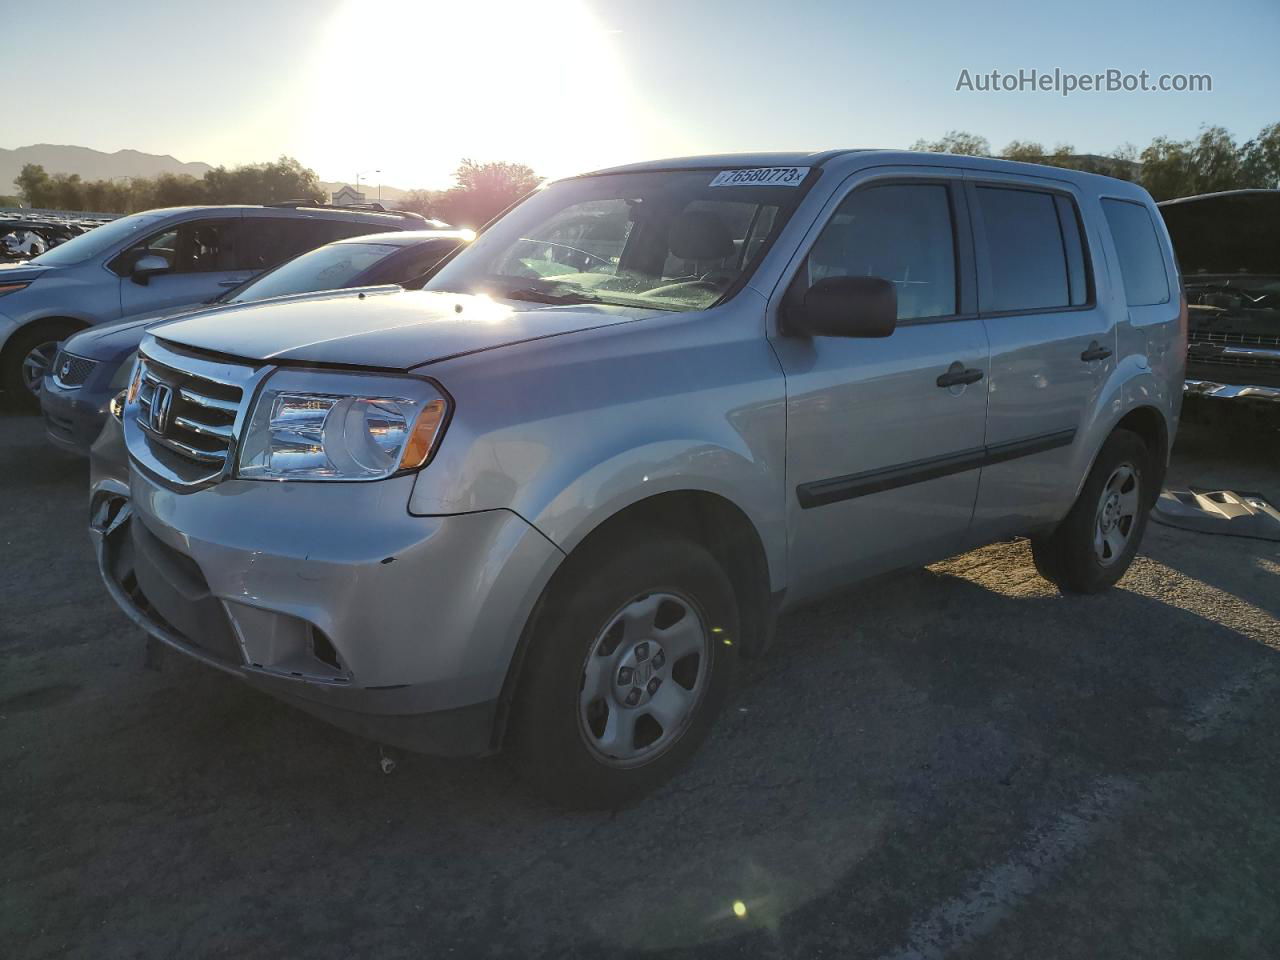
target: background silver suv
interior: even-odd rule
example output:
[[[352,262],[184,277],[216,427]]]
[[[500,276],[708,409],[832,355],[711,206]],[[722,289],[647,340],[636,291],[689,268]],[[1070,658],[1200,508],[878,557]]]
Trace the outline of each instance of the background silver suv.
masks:
[[[504,746],[533,783],[564,803],[608,806],[660,783],[696,748],[726,698],[736,660],[765,650],[778,612],[887,569],[924,563],[1012,534],[1030,534],[1038,569],[1066,591],[1097,592],[1118,580],[1134,556],[1169,456],[1182,394],[1186,314],[1170,243],[1149,196],[1135,185],[1085,174],[991,160],[871,151],[695,158],[638,165],[562,181],[533,194],[446,263],[420,292],[345,294],[178,321],[144,340],[121,423],[131,458],[126,485],[101,477],[92,504],[104,578],[116,601],[155,638],[351,730],[438,753],[484,753]]]
[[[417,214],[366,211],[293,204],[271,206],[212,206],[157,209],[117,219],[64,243],[25,263],[0,264],[0,382],[10,403],[34,409],[41,380],[54,359],[58,342],[85,327],[121,317],[202,302],[293,256],[339,238],[389,230],[422,229],[430,224]]]

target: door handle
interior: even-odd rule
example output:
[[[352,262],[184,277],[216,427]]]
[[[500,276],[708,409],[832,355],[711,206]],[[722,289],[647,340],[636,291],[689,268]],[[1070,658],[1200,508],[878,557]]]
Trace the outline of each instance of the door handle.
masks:
[[[947,388],[954,386],[972,384],[982,379],[984,375],[983,370],[972,368],[965,368],[961,362],[957,361],[952,363],[946,372],[937,378],[936,383],[938,387]]]
[[[218,286],[227,288],[237,286],[245,282],[249,278],[244,278],[223,280],[218,282]]]
[[[1112,350],[1101,346],[1095,339],[1090,344],[1088,348],[1080,355],[1080,359],[1085,362],[1091,362],[1106,359],[1112,355]]]

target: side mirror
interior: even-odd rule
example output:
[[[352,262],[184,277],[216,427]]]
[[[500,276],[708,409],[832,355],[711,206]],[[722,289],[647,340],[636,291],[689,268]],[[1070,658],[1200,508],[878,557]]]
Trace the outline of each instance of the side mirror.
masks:
[[[171,268],[170,263],[163,257],[153,254],[148,254],[140,257],[134,264],[131,270],[131,278],[136,284],[147,285],[152,276],[168,272]]]
[[[880,277],[862,276],[842,276],[821,279],[806,291],[802,302],[789,310],[788,325],[797,333],[810,336],[881,338],[890,336],[896,328],[897,310],[896,289],[891,282]]]

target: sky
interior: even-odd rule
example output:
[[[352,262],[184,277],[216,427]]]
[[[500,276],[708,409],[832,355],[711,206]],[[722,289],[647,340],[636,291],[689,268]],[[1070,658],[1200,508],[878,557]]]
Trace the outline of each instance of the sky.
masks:
[[[1277,0],[1006,2],[815,0],[486,0],[147,0],[64,0],[48,3],[5,3],[0,12],[10,90],[0,147],[62,142],[108,151],[129,148],[229,166],[293,155],[327,180],[381,182],[401,187],[444,187],[460,159],[524,161],[551,178],[634,160],[699,153],[865,146],[899,148],[961,128],[986,137],[997,150],[1012,139],[1072,144],[1077,152],[1106,153],[1127,142],[1141,148],[1156,136],[1190,139],[1203,124],[1223,125],[1242,141],[1280,118],[1280,4]],[[1117,93],[975,92],[955,89],[962,74],[1039,71],[1210,74],[1213,92]]]

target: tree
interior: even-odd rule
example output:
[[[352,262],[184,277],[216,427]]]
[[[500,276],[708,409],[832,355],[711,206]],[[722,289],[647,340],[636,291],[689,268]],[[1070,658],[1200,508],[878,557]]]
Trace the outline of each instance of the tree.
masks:
[[[433,214],[456,226],[479,227],[537,186],[542,180],[531,168],[524,164],[507,162],[478,163],[470,159],[463,159],[455,172],[455,186],[435,198]]]
[[[428,218],[436,217],[442,191],[437,191],[422,189],[415,189],[407,192],[399,203],[399,209],[418,213]]]
[[[991,156],[991,146],[986,138],[963,131],[950,130],[940,140],[934,141],[918,140],[912,145],[911,150],[940,153],[957,154],[973,156]]]
[[[203,179],[205,202],[262,204],[294,199],[308,199],[323,203],[327,198],[314,171],[304,167],[295,158],[282,156],[275,162],[242,166],[229,170],[222,165],[207,172]]]
[[[1247,142],[1242,149],[1242,173],[1245,180],[1252,186],[1274,189],[1280,188],[1280,123],[1274,123],[1262,129],[1257,137]]]
[[[154,178],[151,202],[155,207],[185,206],[205,203],[207,195],[204,183],[191,176],[163,173]]]
[[[1002,158],[1015,161],[1038,163],[1043,162],[1045,155],[1044,146],[1038,142],[1014,140],[1005,146],[1000,154]]]
[[[41,165],[28,163],[23,166],[15,181],[21,195],[29,206],[36,207],[45,207],[51,198],[50,189],[50,177]]]
[[[1165,137],[1157,137],[1142,152],[1139,157],[1141,168],[1140,182],[1157,201],[1199,193],[1198,184],[1196,146],[1193,141],[1175,141]]]
[[[1192,144],[1191,153],[1194,176],[1193,184],[1196,193],[1206,193],[1239,188],[1247,185],[1244,176],[1242,151],[1227,130],[1221,127],[1206,127]]]

